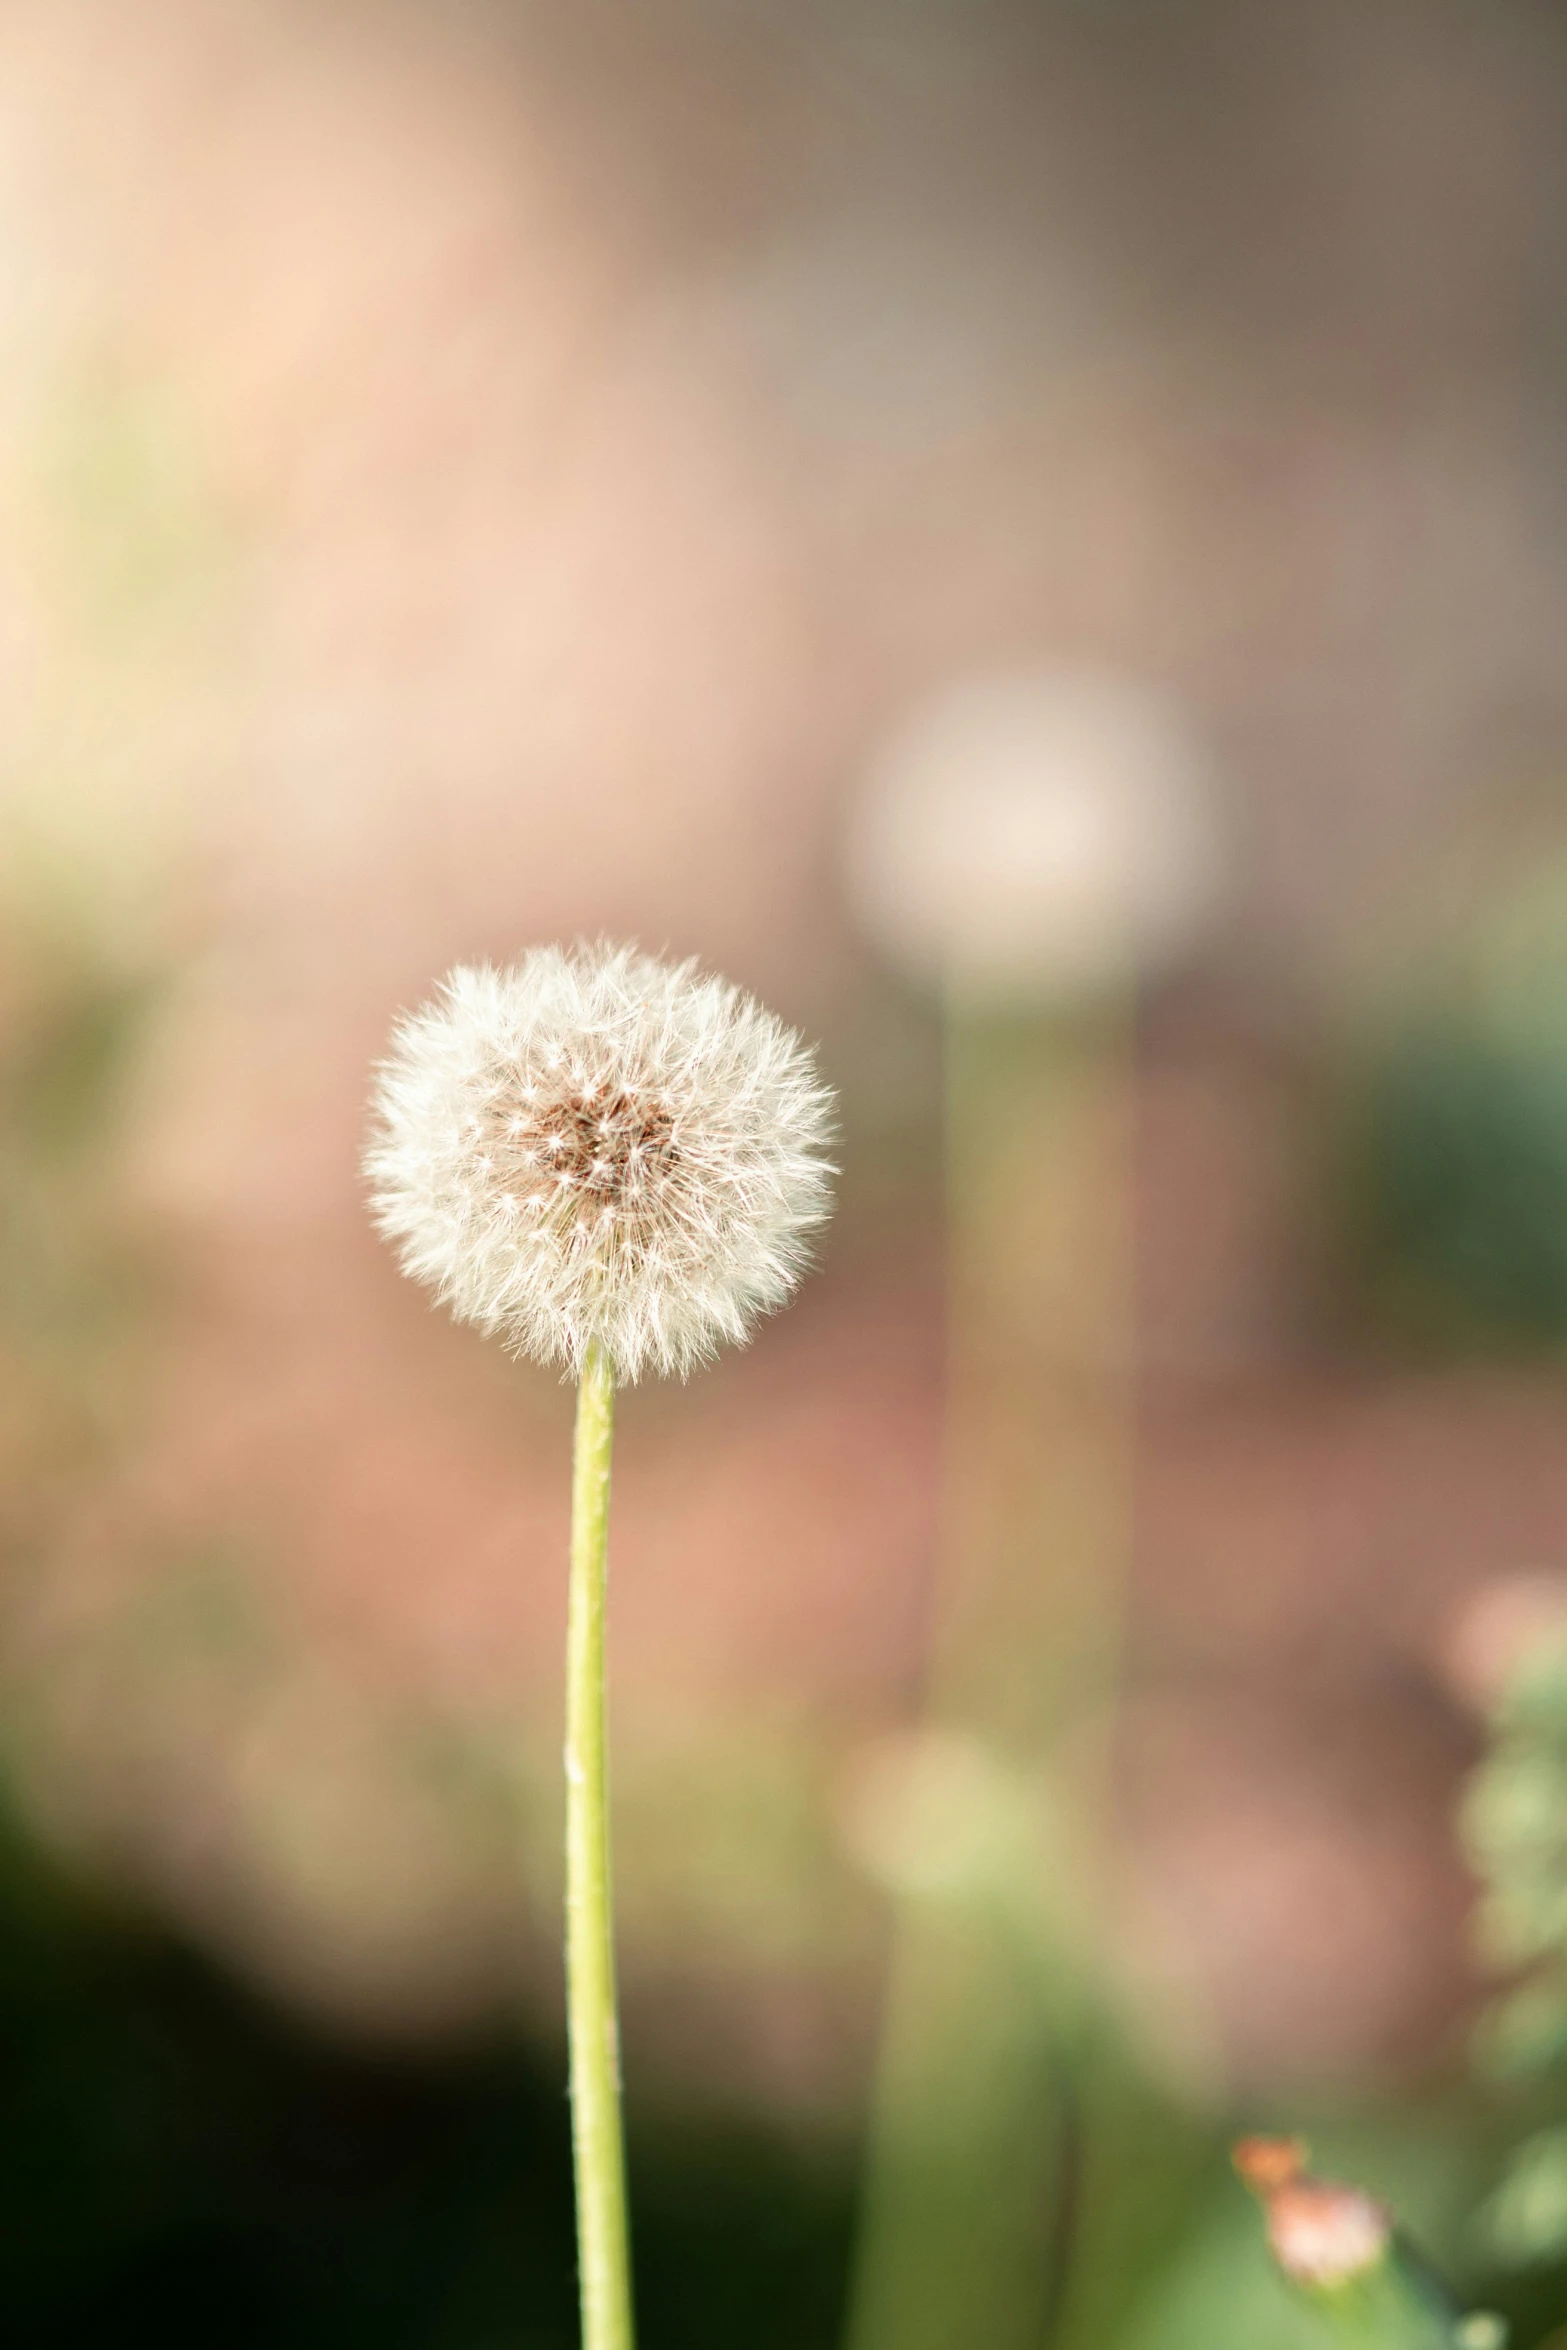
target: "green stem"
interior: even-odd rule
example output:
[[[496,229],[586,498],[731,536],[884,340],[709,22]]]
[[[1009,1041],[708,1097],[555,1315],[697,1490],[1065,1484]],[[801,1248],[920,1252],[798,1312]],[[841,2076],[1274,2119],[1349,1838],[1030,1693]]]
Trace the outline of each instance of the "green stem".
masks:
[[[583,2350],[632,2350],[630,2269],[620,2103],[605,1737],[605,1607],[608,1513],[614,1405],[614,1373],[597,1346],[588,1353],[579,1385],[574,1456],[567,1654],[566,1727],[566,1972]]]

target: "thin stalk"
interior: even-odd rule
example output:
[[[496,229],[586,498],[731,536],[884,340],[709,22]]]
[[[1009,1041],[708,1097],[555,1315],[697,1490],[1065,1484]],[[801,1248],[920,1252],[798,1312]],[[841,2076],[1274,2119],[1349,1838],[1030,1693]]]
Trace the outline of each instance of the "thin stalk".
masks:
[[[579,1384],[574,1455],[566,1680],[566,1963],[570,2074],[583,2350],[632,2350],[633,2336],[616,2009],[605,1727],[605,1616],[608,1514],[614,1406],[613,1372],[597,1346],[590,1349]]]
[[[925,1694],[927,1724],[973,1742],[1035,1816],[1043,1794],[1056,1829],[1055,1881],[1031,1843],[940,1903],[905,1889],[895,1919],[846,2338],[848,2350],[1032,2350],[1114,2331],[1093,2296],[1115,2308],[1119,2269],[1099,2248],[1122,2223],[1125,2188],[1080,2141],[1098,2135],[1100,2083],[1088,2066],[1089,1991],[1063,1922],[1095,1901],[1105,1731],[1116,1671],[1129,1492],[1130,1409],[1124,1380],[1131,1287],[1126,1018],[1114,1004],[1091,1022],[1042,1009],[1007,1017],[951,993],[945,1047],[950,1291],[946,1485]]]

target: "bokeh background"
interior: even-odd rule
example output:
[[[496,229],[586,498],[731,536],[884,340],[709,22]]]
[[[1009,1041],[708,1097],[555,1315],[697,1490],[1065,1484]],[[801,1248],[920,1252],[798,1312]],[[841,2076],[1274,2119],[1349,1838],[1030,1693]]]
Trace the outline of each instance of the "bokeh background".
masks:
[[[923,0],[739,0],[9,0],[0,25],[0,1759],[8,1826],[0,1930],[0,2324],[15,2343],[553,2345],[573,2339],[558,1941],[559,1682],[570,1395],[432,1313],[368,1230],[356,1166],[371,1059],[442,969],[563,935],[622,935],[727,970],[817,1039],[843,1105],[841,1204],[816,1277],[745,1355],[622,1411],[613,1631],[618,1856],[635,2194],[648,2342],[823,2344],[840,2326],[890,1921],[843,1817],[859,1756],[920,1713],[940,1544],[949,1305],[940,1004],[881,957],[844,878],[849,812],[884,743],[943,681],[1022,663],[1079,663],[1155,691],[1206,748],[1227,880],[1196,937],[1141,989],[1126,1060],[1131,1197],[1127,1604],[1103,1935],[1146,2010],[1148,2063],[1194,2144],[1298,2114],[1454,2243],[1510,2127],[1465,2066],[1484,1978],[1455,1811],[1493,1692],[1567,1577],[1567,33],[1549,0]],[[1247,2215],[1184,2156],[1128,2306],[1081,2339],[1162,2344]],[[1527,2344],[1567,2309],[1540,2274],[1513,2292]]]

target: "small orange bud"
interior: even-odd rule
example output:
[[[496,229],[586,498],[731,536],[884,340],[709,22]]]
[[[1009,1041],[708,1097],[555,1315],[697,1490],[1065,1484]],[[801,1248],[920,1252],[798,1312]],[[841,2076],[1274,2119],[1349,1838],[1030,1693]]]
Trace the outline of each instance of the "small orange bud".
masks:
[[[1231,2152],[1234,2168],[1243,2182],[1251,2191],[1264,2199],[1303,2177],[1309,2154],[1307,2143],[1302,2138],[1276,2138],[1249,2136],[1238,2141]]]

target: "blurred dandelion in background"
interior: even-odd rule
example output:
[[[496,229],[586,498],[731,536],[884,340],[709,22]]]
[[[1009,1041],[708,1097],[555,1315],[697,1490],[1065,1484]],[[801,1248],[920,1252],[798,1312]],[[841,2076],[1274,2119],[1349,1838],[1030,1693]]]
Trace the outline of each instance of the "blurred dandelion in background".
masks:
[[[1159,970],[1197,939],[1220,897],[1223,869],[1210,762],[1191,723],[1170,698],[1112,671],[1044,664],[964,675],[930,693],[891,731],[854,796],[845,847],[851,902],[877,944],[911,976],[960,1000],[1058,1009],[1116,998],[1140,975]]]
[[[977,1850],[986,1849],[999,1790],[1016,1777],[1072,1825],[1049,1861],[1020,1847],[988,1872],[960,1874],[941,1914],[900,1890],[849,2336],[853,2350],[954,2350],[977,2337],[1020,2350],[1064,2319],[1086,2209],[1083,2052],[1116,2008],[1086,1944],[1061,1932],[1064,1914],[1101,1905],[1102,1776],[1130,1522],[1132,1016],[1136,988],[1197,942],[1220,897],[1222,861],[1211,767],[1185,714],[1149,688],[1103,671],[1047,666],[957,677],[920,701],[873,760],[849,811],[844,857],[850,898],[878,945],[940,998],[944,1016],[949,1383],[942,1563],[931,1617],[924,1697],[933,1741],[910,1783],[912,1802],[946,1755],[947,1814],[966,1805]]]

